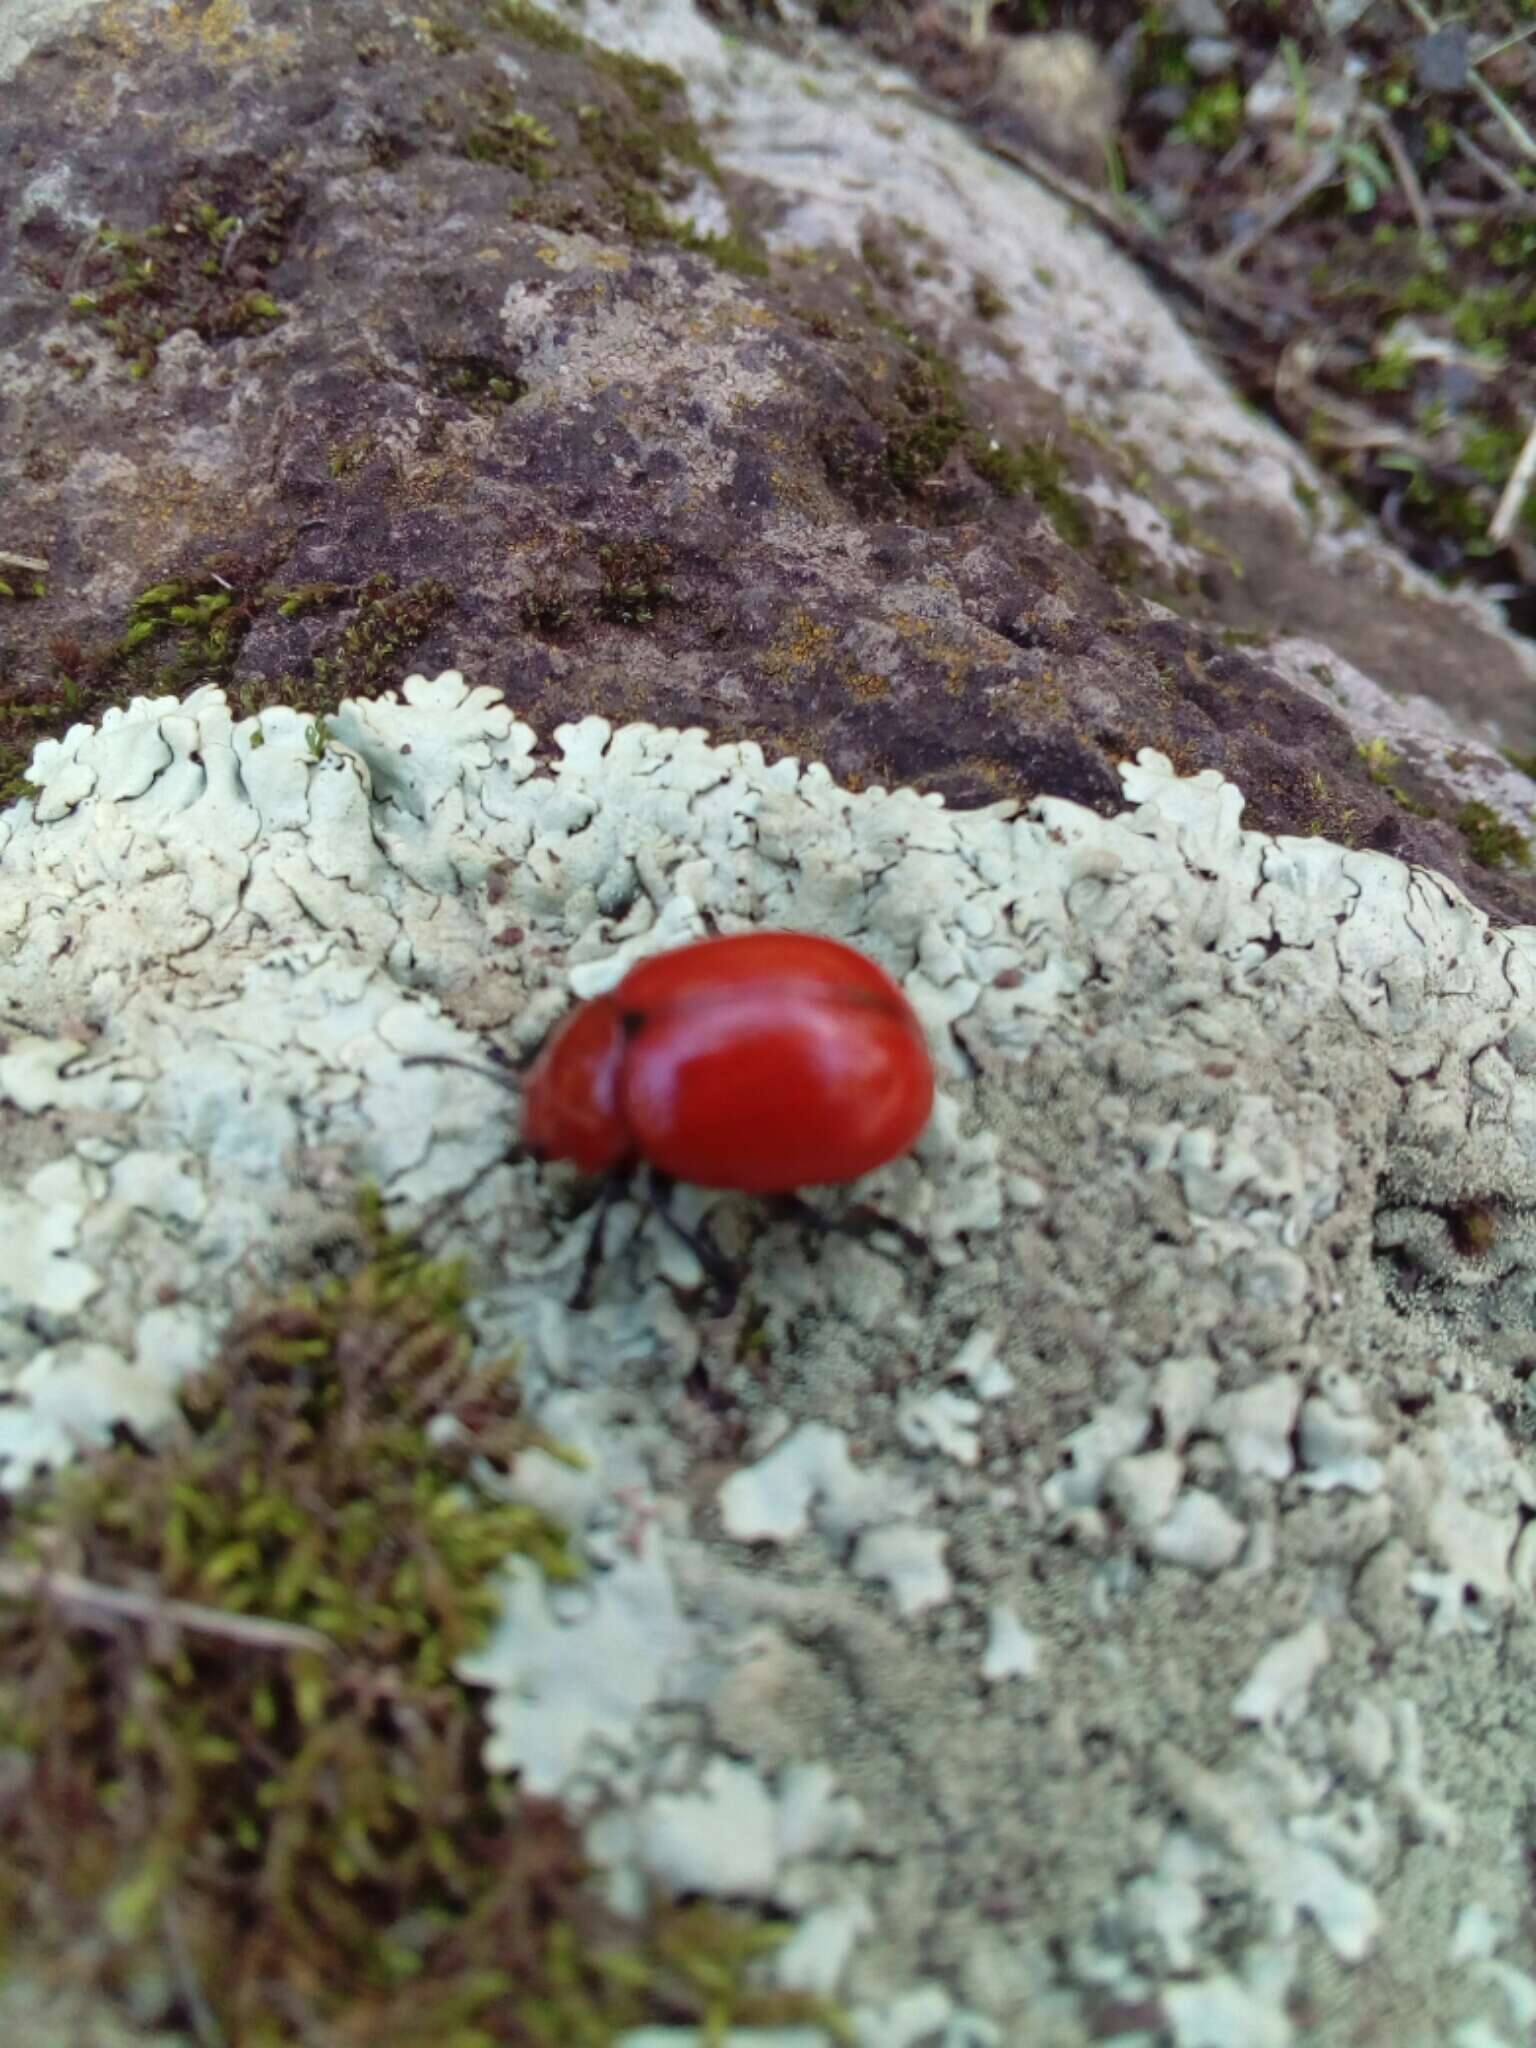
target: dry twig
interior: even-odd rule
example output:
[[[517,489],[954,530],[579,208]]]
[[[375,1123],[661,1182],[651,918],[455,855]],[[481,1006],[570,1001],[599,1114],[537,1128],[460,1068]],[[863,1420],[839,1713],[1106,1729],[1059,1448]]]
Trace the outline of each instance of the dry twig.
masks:
[[[1383,110],[1372,107],[1367,110],[1367,118],[1390,159],[1421,235],[1432,241],[1438,240],[1432,214],[1416,172],[1392,120]]]
[[[1490,523],[1488,531],[1490,540],[1501,545],[1506,544],[1511,538],[1527,497],[1536,483],[1536,423],[1533,423],[1514,467],[1506,483]]]
[[[74,1611],[87,1623],[101,1626],[122,1619],[214,1636],[255,1649],[333,1653],[336,1646],[324,1634],[306,1627],[99,1583],[69,1572],[47,1569],[40,1565],[0,1564],[0,1598],[24,1601],[40,1599]]]
[[[1337,148],[1329,147],[1323,151],[1308,170],[1258,223],[1245,234],[1234,239],[1213,263],[1213,270],[1228,271],[1234,269],[1313,195],[1332,181],[1339,169],[1340,159]]]
[[[1463,156],[1477,168],[1511,200],[1520,212],[1536,213],[1536,194],[1519,184],[1518,179],[1457,127],[1451,131],[1456,146]]]
[[[1118,246],[1202,304],[1212,308],[1243,329],[1272,340],[1272,324],[1258,304],[1215,274],[1216,266],[1184,261],[1160,246],[1151,235],[1135,227],[1113,203],[1062,170],[1043,155],[1008,138],[983,132],[981,139],[992,153],[1022,167],[1039,183],[1090,216]]]
[[[1536,138],[1502,97],[1482,76],[1476,65],[1497,52],[1491,50],[1480,53],[1472,62],[1465,82],[1476,92],[1510,134],[1524,155],[1536,161]],[[1428,34],[1437,34],[1442,26],[1421,0],[1402,0],[1402,5]]]

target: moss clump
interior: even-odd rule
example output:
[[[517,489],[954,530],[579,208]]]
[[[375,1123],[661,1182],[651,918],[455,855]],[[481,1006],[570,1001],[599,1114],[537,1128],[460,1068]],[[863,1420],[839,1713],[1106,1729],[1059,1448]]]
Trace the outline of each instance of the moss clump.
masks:
[[[149,376],[155,367],[159,347],[171,334],[190,329],[207,343],[268,330],[285,316],[267,288],[270,274],[280,261],[300,205],[299,197],[276,175],[211,191],[184,185],[171,194],[164,220],[136,233],[106,226],[100,230],[69,301],[72,313],[109,341],[135,377]]]
[[[1389,797],[1403,809],[1416,816],[1431,817],[1437,815],[1433,806],[1410,796],[1393,777],[1400,759],[1385,738],[1378,738],[1357,745],[1357,752],[1365,764],[1370,780],[1384,789]]]
[[[730,231],[717,234],[702,234],[685,228],[677,237],[683,247],[707,257],[720,268],[744,277],[765,278],[771,274],[771,264],[762,246],[748,231],[734,226]]]
[[[1053,449],[1045,445],[1003,443],[993,436],[974,434],[967,445],[972,468],[1000,494],[1009,497],[1026,493],[1034,497],[1064,540],[1076,547],[1086,546],[1092,538],[1092,526],[1088,516],[1067,485],[1068,470],[1064,459]]]
[[[641,1924],[621,1924],[592,1898],[577,1834],[561,1810],[483,1772],[484,1719],[452,1671],[495,1612],[491,1575],[510,1553],[561,1579],[575,1570],[561,1533],[536,1511],[490,1496],[475,1478],[533,1441],[508,1362],[474,1367],[459,1268],[428,1261],[365,1217],[367,1244],[354,1272],[296,1290],[233,1328],[211,1369],[183,1389],[179,1430],[156,1455],[123,1444],[16,1505],[0,1634],[0,1925],[26,1965],[131,2001],[143,2025],[185,2024],[234,2048],[284,2048],[323,2039],[332,2048],[529,2048],[606,2042],[647,2021],[713,2024],[818,2017],[814,2001],[749,1989],[750,1965],[780,1931],[715,1909],[657,1906]],[[104,1623],[110,1592],[138,1598],[141,1614]]]
[[[739,276],[767,276],[771,267],[758,240],[736,222],[722,234],[701,233],[668,209],[685,199],[697,175],[719,186],[720,174],[689,113],[680,76],[664,65],[586,42],[578,32],[524,0],[500,0],[491,17],[496,24],[548,51],[580,57],[583,95],[561,111],[574,120],[574,141],[600,177],[599,207],[630,242],[668,242],[700,254]],[[502,95],[503,105],[480,114],[460,145],[467,155],[513,168],[538,183],[545,177],[556,136]],[[565,192],[516,201],[516,214],[561,229],[592,227],[583,197]]]
[[[510,361],[480,354],[464,353],[439,353],[428,357],[427,382],[434,395],[462,399],[481,412],[494,411],[517,402],[526,392],[526,384]]]
[[[555,138],[547,126],[534,115],[516,105],[510,93],[497,89],[488,94],[475,125],[461,137],[461,152],[471,160],[492,163],[518,171],[535,183],[542,183],[550,174],[549,158],[556,148]]]
[[[574,608],[570,594],[563,587],[553,583],[541,582],[527,589],[519,599],[519,618],[526,630],[544,638],[555,638],[570,624],[574,616]]]
[[[525,41],[546,51],[570,54],[580,53],[586,47],[583,36],[546,10],[530,4],[530,0],[496,0],[488,12],[492,24],[509,30]]]
[[[899,409],[886,443],[886,466],[894,482],[907,493],[917,489],[940,469],[967,430],[968,421],[953,368],[935,351],[919,344],[912,348],[900,372],[894,394]]]
[[[668,551],[658,542],[639,540],[604,544],[597,549],[602,582],[596,601],[597,615],[610,623],[631,626],[649,624],[663,606],[676,603],[675,594],[665,575],[671,563]]]
[[[640,118],[633,109],[621,112],[621,103],[585,101],[576,110],[579,135],[586,152],[615,192],[622,192],[635,183],[660,191],[663,196],[680,196],[687,183],[676,174],[679,163],[707,173],[714,169],[691,122],[685,118],[666,120],[651,111]]]
[[[448,56],[470,52],[476,47],[475,40],[471,34],[456,25],[427,16],[413,17],[413,25],[420,40],[433,55]]]
[[[278,615],[286,618],[306,615],[311,612],[326,609],[349,600],[351,593],[347,585],[320,581],[295,586],[285,592],[274,593]]]
[[[988,322],[995,321],[1008,310],[1006,299],[990,277],[980,272],[973,274],[971,285],[971,304],[978,318]]]
[[[1513,867],[1525,869],[1532,865],[1532,850],[1529,838],[1485,803],[1472,800],[1461,807],[1455,821],[1467,844],[1471,858],[1479,865],[1490,868]]]
[[[86,647],[71,633],[56,634],[48,643],[49,675],[25,695],[0,683],[0,804],[32,795],[26,774],[36,739],[137,696],[179,695],[205,682],[226,688],[236,711],[244,715],[273,703],[301,704],[318,713],[334,711],[345,696],[374,694],[394,679],[402,659],[456,601],[446,585],[429,578],[399,589],[390,573],[379,573],[361,585],[310,583],[285,588],[269,582],[273,556],[228,553],[143,591],[130,604],[118,637]],[[350,615],[295,672],[237,680],[234,672],[239,651],[258,618],[288,618],[350,607]],[[507,403],[488,391],[481,404]]]
[[[434,623],[450,609],[455,599],[446,585],[428,577],[401,590],[387,571],[373,577],[357,593],[357,608],[352,618],[325,652],[313,656],[309,669],[309,694],[318,709],[333,709],[347,696],[375,694],[399,663],[399,657],[423,639]]]
[[[227,684],[238,652],[265,600],[247,585],[260,577],[265,563],[222,558],[141,591],[129,606],[122,632],[115,641],[86,650],[71,635],[60,636],[49,644],[55,679],[65,695],[78,694],[83,709],[126,700],[132,696],[177,694],[203,683]]]

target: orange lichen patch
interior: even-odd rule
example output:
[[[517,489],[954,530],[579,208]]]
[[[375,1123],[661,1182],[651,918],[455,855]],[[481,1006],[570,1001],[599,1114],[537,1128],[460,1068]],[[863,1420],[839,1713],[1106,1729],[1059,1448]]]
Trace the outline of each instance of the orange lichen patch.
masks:
[[[833,629],[815,620],[808,611],[801,608],[792,613],[776,633],[773,641],[763,658],[763,666],[768,674],[778,680],[784,680],[817,664],[830,652],[837,636]]]
[[[891,687],[889,678],[877,672],[853,671],[845,674],[844,679],[851,695],[860,701],[873,701],[888,695]]]
[[[898,612],[890,619],[894,629],[905,638],[920,643],[925,655],[944,669],[946,691],[957,693],[965,687],[977,665],[986,659],[984,650],[958,642],[940,640],[937,636],[937,628],[929,621],[909,612]]]
[[[538,261],[551,269],[564,273],[573,273],[592,269],[618,273],[630,268],[631,258],[629,250],[598,243],[587,236],[572,234],[559,240],[542,243],[536,252]]]
[[[286,56],[295,48],[294,33],[256,22],[246,0],[172,0],[168,7],[148,4],[148,0],[111,0],[99,19],[98,29],[121,55],[130,58],[153,46],[192,50],[210,61],[244,61],[256,56],[270,59]]]

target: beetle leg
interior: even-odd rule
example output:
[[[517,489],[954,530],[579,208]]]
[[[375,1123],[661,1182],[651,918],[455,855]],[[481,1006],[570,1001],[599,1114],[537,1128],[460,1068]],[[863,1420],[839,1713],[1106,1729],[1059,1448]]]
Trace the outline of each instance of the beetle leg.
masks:
[[[846,1235],[868,1243],[878,1232],[888,1232],[897,1237],[908,1253],[931,1261],[931,1248],[923,1237],[898,1220],[879,1211],[868,1204],[860,1204],[842,1216],[829,1216],[795,1192],[775,1199],[775,1206],[789,1216],[824,1234]]]
[[[567,1303],[572,1310],[584,1310],[590,1307],[592,1291],[597,1271],[602,1259],[607,1222],[614,1202],[625,1189],[631,1174],[627,1167],[606,1176],[594,1204],[594,1221],[584,1253],[577,1285]]]
[[[653,1168],[648,1171],[645,1186],[645,1195],[650,1207],[663,1224],[693,1252],[716,1291],[716,1315],[728,1315],[734,1306],[740,1290],[742,1275],[740,1269],[731,1262],[700,1232],[690,1230],[672,1214],[670,1204],[674,1182]]]

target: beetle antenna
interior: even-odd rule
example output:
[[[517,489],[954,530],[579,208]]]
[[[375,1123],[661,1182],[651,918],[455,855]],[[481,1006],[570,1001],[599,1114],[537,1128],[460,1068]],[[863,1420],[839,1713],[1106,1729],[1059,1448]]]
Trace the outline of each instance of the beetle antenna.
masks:
[[[435,1054],[406,1055],[400,1063],[405,1066],[433,1066],[459,1069],[492,1081],[514,1093],[519,1092],[519,1079],[493,1067],[463,1060],[454,1056]]]
[[[898,1219],[863,1203],[838,1216],[829,1215],[796,1193],[769,1198],[780,1214],[797,1221],[824,1235],[843,1235],[870,1244],[870,1248],[888,1257],[872,1240],[883,1231],[894,1235],[908,1253],[934,1264],[931,1246],[923,1237]]]

